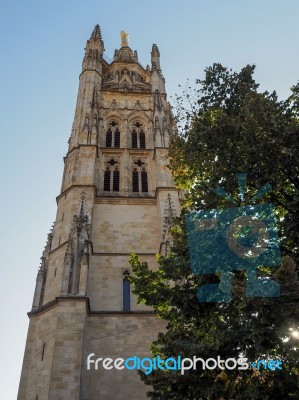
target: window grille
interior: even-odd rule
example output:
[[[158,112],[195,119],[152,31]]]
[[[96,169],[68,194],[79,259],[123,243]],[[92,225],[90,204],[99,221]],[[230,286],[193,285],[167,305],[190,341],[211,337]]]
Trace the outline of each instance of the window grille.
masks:
[[[142,170],[144,171],[141,171],[141,191],[144,192],[148,192],[148,185],[147,174],[146,170]]]
[[[105,171],[104,176],[104,191],[110,191],[110,177],[111,173],[108,167]]]
[[[112,131],[109,129],[106,133],[106,147],[112,147]]]
[[[115,148],[119,148],[120,146],[120,132],[117,127],[114,134],[114,146]]]
[[[143,130],[141,130],[139,134],[140,144],[140,149],[145,149],[145,134]]]
[[[137,132],[134,130],[133,129],[132,136],[132,148],[136,148],[138,147],[137,142]]]
[[[113,171],[113,190],[114,192],[118,192],[119,190],[119,169],[118,171],[117,169]]]
[[[134,170],[132,173],[132,188],[133,192],[139,192],[139,175],[137,170]]]

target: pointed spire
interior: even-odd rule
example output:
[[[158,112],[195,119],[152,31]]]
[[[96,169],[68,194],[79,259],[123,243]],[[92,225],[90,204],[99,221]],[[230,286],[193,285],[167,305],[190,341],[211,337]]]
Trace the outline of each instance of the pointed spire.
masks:
[[[152,45],[152,50],[151,55],[153,56],[155,54],[159,57],[160,57],[160,53],[157,45],[155,44]]]
[[[89,40],[87,40],[85,51],[85,55],[83,61],[82,70],[89,69],[94,69],[100,72],[101,68],[100,63],[102,59],[104,50],[105,51],[101,33],[100,26],[96,25],[91,35]]]
[[[100,42],[101,46],[103,50],[104,51],[105,51],[104,47],[104,43],[102,39],[102,36],[100,26],[97,24],[93,30],[89,40],[88,39],[87,44],[92,40],[96,42]]]
[[[79,216],[83,219],[84,217],[84,202],[83,198],[82,198],[80,210]]]
[[[90,37],[90,39],[100,39],[98,40],[102,41],[102,38],[100,26],[97,24],[94,29]]]
[[[158,69],[156,70],[161,71],[160,62],[160,53],[157,45],[155,44],[153,44],[152,47],[151,55],[152,69]]]

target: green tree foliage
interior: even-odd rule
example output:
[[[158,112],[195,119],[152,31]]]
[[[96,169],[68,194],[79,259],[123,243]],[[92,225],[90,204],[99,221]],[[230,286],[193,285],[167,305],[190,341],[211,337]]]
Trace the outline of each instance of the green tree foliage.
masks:
[[[148,393],[149,398],[163,400],[214,400],[299,399],[299,339],[295,333],[299,326],[299,287],[296,263],[298,266],[299,198],[298,135],[299,131],[299,85],[293,86],[291,96],[285,101],[279,101],[275,93],[258,93],[258,86],[253,78],[254,66],[246,66],[237,74],[219,64],[215,64],[205,70],[205,79],[198,81],[196,90],[188,87],[184,94],[177,98],[178,122],[181,126],[180,134],[172,145],[170,153],[172,171],[178,186],[186,190],[186,196],[182,206],[182,216],[172,221],[173,246],[169,255],[158,257],[159,269],[153,272],[133,254],[130,261],[134,274],[132,279],[139,302],[151,306],[166,323],[165,331],[160,334],[152,346],[153,355],[159,355],[164,359],[177,356],[211,358],[238,358],[241,354],[252,362],[266,357],[283,360],[283,369],[273,371],[252,369],[244,370],[199,369],[186,371],[184,375],[177,371],[157,370],[148,375],[140,374],[145,383],[152,386]],[[184,218],[184,213],[194,210],[206,210],[232,206],[227,200],[218,196],[213,190],[219,182],[238,202],[236,176],[240,172],[246,172],[248,177],[245,204],[250,204],[250,198],[268,181],[273,191],[253,204],[269,201],[275,205],[280,232],[282,264],[275,269],[261,268],[260,274],[273,277],[281,286],[281,296],[276,298],[246,298],[245,293],[245,271],[237,271],[234,276],[232,301],[220,303],[198,302],[196,293],[199,286],[210,281],[219,281],[218,276],[198,276],[191,273]]]

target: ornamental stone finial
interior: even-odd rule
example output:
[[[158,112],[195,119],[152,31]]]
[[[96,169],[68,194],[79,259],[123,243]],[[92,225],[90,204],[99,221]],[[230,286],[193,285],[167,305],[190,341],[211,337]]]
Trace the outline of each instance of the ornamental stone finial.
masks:
[[[121,47],[128,47],[128,42],[129,36],[126,32],[122,31],[121,30],[120,36],[121,34]]]

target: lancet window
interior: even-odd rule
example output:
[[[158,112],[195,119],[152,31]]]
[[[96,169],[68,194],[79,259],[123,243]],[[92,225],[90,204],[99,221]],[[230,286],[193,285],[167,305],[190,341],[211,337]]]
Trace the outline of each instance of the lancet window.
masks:
[[[109,158],[111,159],[106,159],[104,175],[104,191],[107,192],[119,192],[120,181],[119,162],[118,160],[114,158]]]
[[[106,139],[106,147],[118,148],[120,147],[120,129],[119,124],[115,121],[113,120],[107,124]]]
[[[146,162],[147,161],[139,159],[135,159],[137,160],[133,160],[132,182],[132,192],[137,193],[147,193],[148,191],[148,179]]]
[[[145,149],[146,147],[146,142],[145,137],[144,126],[139,122],[137,122],[133,124],[132,129],[132,148],[136,148]]]

